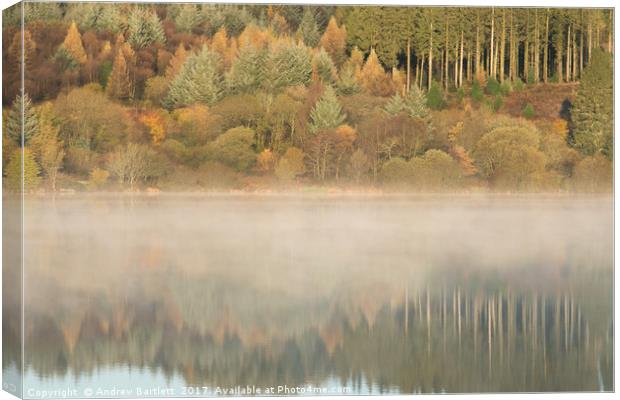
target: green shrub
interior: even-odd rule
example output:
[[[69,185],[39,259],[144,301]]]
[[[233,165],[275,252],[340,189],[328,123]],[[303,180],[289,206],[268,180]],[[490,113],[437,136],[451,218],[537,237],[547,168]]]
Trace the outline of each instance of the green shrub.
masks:
[[[500,94],[500,85],[496,78],[492,77],[488,80],[486,88],[487,93],[494,96]]]
[[[507,96],[512,91],[512,87],[509,81],[505,81],[505,82],[501,84],[500,88],[500,92],[502,96]]]
[[[527,83],[530,84],[530,85],[535,83],[534,78],[534,68],[532,67],[531,66],[528,70],[528,74]]]
[[[503,100],[501,96],[499,95],[497,95],[494,100],[492,104],[492,108],[494,112],[497,112],[501,108],[503,104]]]
[[[516,78],[516,79],[514,82],[513,86],[512,86],[514,91],[522,91],[524,88],[524,83],[520,78]]]
[[[434,81],[433,82],[427,96],[427,106],[432,109],[438,110],[443,108],[445,106],[445,102],[443,92],[438,82]]]
[[[380,174],[380,178],[383,184],[390,186],[405,186],[412,183],[413,174],[412,165],[402,158],[396,157],[389,160],[384,163]]]
[[[535,113],[533,105],[530,103],[528,103],[524,108],[522,112],[522,116],[528,119],[530,119],[534,117],[535,115]]]
[[[256,155],[254,151],[254,144],[255,134],[252,129],[244,127],[237,127],[231,129],[217,137],[210,145],[210,153],[212,158],[240,172],[246,171],[253,167],[256,161]]]
[[[112,62],[108,60],[105,60],[101,65],[99,71],[99,83],[100,83],[102,87],[106,87],[108,79],[112,71]]]
[[[471,90],[470,95],[472,100],[476,103],[480,103],[484,98],[484,94],[480,84],[477,80],[474,80]]]
[[[465,92],[463,88],[461,87],[460,89],[459,87],[456,93],[457,98],[459,102],[462,102],[465,96]]]

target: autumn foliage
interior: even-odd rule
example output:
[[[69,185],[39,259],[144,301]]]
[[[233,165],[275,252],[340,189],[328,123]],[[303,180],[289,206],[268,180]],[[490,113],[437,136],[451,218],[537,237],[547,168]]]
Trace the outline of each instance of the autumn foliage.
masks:
[[[327,52],[331,57],[335,65],[339,66],[346,60],[346,30],[344,26],[338,27],[335,17],[331,17],[327,27],[321,39],[320,44]]]
[[[400,181],[409,190],[425,190],[481,188],[492,190],[603,190],[614,158],[611,133],[612,39],[607,10],[583,10],[583,24],[576,24],[574,10],[447,8],[435,13],[422,8],[256,5],[115,5],[30,3],[23,32],[16,7],[6,14],[3,38],[4,167],[18,174],[17,150],[24,146],[32,183],[53,191],[67,186],[94,190],[148,187],[218,189],[300,185],[369,185],[387,190]],[[604,178],[589,186],[586,181],[593,179],[588,167]],[[517,28],[518,34],[510,34],[505,26]],[[593,50],[581,48],[591,39]],[[21,96],[21,74],[26,95]],[[550,33],[544,38],[547,18]],[[6,181],[16,183],[13,174]]]
[[[160,113],[156,112],[150,112],[145,114],[140,117],[140,121],[148,128],[150,135],[153,144],[160,144],[165,139],[166,135],[165,126],[165,122]]]
[[[81,36],[74,21],[72,22],[69,28],[66,36],[63,42],[62,46],[72,57],[76,61],[81,64],[86,63],[87,57],[83,45]]]

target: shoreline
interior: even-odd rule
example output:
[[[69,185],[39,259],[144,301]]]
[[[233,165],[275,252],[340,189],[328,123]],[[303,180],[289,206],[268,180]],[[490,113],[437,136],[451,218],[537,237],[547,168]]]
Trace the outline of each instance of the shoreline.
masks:
[[[484,192],[403,192],[335,191],[194,191],[172,191],[168,192],[122,191],[94,191],[92,192],[58,192],[24,193],[24,199],[48,198],[154,198],[177,197],[200,198],[370,198],[383,198],[388,199],[409,198],[414,199],[437,198],[447,199],[452,198],[469,198],[473,199],[496,198],[512,199],[517,198],[555,199],[580,198],[605,198],[614,199],[614,192],[496,192],[492,191]],[[21,197],[19,193],[3,193],[2,198]]]

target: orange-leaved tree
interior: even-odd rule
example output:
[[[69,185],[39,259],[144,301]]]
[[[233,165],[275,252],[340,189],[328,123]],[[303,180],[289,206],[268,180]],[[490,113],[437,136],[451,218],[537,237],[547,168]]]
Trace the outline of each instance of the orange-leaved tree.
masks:
[[[119,49],[115,57],[111,73],[106,86],[106,92],[110,97],[120,99],[126,99],[130,97],[131,93],[131,83],[129,75],[129,71],[124,53]]]
[[[66,36],[62,44],[62,46],[71,56],[75,61],[81,64],[85,63],[87,59],[87,56],[82,43],[82,38],[78,30],[75,22],[72,22],[69,28]]]
[[[346,46],[346,30],[344,26],[338,27],[336,20],[332,15],[329,21],[328,25],[320,41],[321,46],[327,51],[336,66],[340,67],[346,58],[345,48]]]
[[[166,136],[165,121],[161,114],[157,112],[148,112],[140,117],[140,121],[148,128],[151,136],[152,142],[155,144],[159,144],[164,141]]]

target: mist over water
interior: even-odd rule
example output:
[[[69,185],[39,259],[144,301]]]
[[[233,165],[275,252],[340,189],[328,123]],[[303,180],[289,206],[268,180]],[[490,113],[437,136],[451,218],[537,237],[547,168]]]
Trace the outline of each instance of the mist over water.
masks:
[[[28,199],[25,205],[25,357],[26,387],[61,387],[69,381],[105,386],[126,369],[136,374],[132,384],[155,385],[165,375],[172,386],[319,385],[348,387],[350,393],[612,390],[613,204],[611,197],[511,196],[285,196],[163,195],[157,196],[95,195]]]

